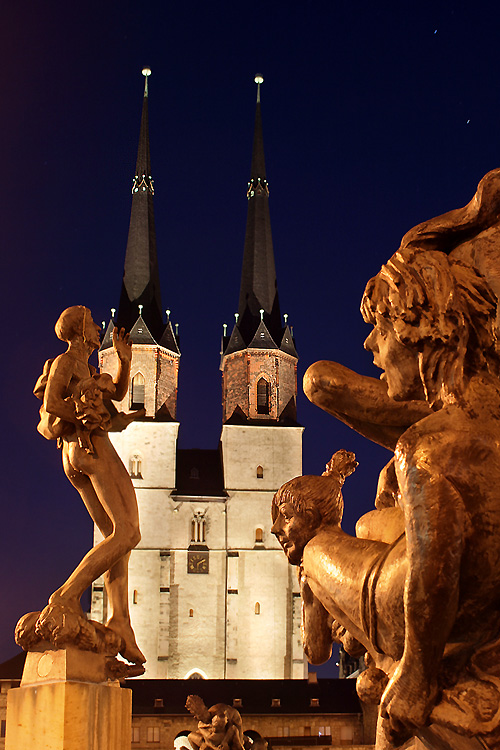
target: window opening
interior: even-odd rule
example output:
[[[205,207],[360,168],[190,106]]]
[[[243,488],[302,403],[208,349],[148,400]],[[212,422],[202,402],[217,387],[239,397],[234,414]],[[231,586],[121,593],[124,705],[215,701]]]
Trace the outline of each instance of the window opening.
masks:
[[[255,542],[258,543],[262,543],[263,541],[263,531],[261,528],[257,528],[255,532]]]
[[[194,615],[194,611],[195,610],[191,609],[189,611],[189,617],[193,617]]]
[[[132,378],[131,389],[131,409],[140,409],[144,407],[145,399],[145,382],[143,374],[139,372]]]
[[[255,605],[255,613],[256,615],[260,615],[261,611],[260,603],[258,602],[256,602]]]
[[[136,478],[142,478],[142,460],[139,454],[135,454],[130,458],[129,467],[129,473],[131,477]]]
[[[257,468],[256,473],[257,478],[263,478],[264,474],[263,468],[260,464]]]
[[[200,512],[196,512],[194,517],[191,521],[191,542],[196,543],[205,543],[206,539],[206,522],[204,517],[204,513]]]
[[[269,384],[265,378],[260,378],[257,384],[257,414],[269,414],[270,408],[270,401]]]

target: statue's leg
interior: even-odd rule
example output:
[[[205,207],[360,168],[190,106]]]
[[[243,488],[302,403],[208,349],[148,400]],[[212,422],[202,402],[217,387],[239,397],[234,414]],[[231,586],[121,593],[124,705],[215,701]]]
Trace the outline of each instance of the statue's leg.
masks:
[[[86,454],[74,443],[65,443],[63,449],[63,459],[65,471],[69,479],[79,492],[91,516],[105,537],[103,541],[90,550],[66,581],[50,598],[50,604],[59,603],[74,609],[85,589],[100,575],[104,576],[111,612],[108,625],[123,638],[125,645],[122,654],[130,661],[142,663],[145,659],[137,646],[130,622],[128,606],[128,561],[131,550],[140,540],[136,497],[130,478],[107,436],[93,437],[95,451],[93,455]]]

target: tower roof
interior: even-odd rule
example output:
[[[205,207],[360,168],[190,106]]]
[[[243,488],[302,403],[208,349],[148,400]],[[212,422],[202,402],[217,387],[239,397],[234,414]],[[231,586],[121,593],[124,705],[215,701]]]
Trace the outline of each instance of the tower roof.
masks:
[[[130,331],[139,317],[139,305],[141,305],[141,315],[154,339],[159,342],[165,327],[163,322],[156,242],[153,201],[154,189],[151,171],[148,114],[148,78],[151,72],[146,68],[142,71],[145,78],[145,83],[136,167],[132,190],[132,202],[129,229],[121,294],[116,321],[117,326]]]
[[[260,311],[264,310],[263,319],[272,338],[276,341],[281,341],[283,331],[280,314],[269,211],[269,193],[266,175],[263,140],[260,95],[260,86],[263,81],[262,76],[256,76],[255,80],[258,86],[250,180],[248,184],[248,210],[238,312],[239,314],[238,327],[247,347],[253,339],[262,319]]]

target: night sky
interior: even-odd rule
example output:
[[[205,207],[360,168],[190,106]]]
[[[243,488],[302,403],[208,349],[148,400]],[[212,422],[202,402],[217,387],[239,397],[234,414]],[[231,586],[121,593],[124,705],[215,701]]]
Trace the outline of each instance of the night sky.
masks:
[[[0,661],[17,653],[11,633],[19,616],[42,606],[91,545],[92,526],[80,500],[63,475],[58,450],[35,431],[39,405],[31,391],[46,359],[64,351],[52,328],[60,312],[69,305],[86,304],[98,321],[109,320],[109,308],[118,306],[128,226],[143,90],[142,66],[151,66],[149,109],[156,224],[163,303],[180,327],[182,355],[179,388],[180,447],[216,448],[221,427],[220,344],[223,323],[232,324],[238,301],[256,93],[254,74],[263,74],[262,109],[273,238],[282,313],[289,313],[299,355],[299,379],[312,361],[332,358],[362,373],[379,376],[362,344],[369,331],[358,309],[365,283],[397,248],[402,235],[417,223],[468,202],[485,172],[500,166],[500,65],[498,61],[499,8],[490,3],[312,2],[127,2],[45,3],[21,2],[2,12],[2,61],[0,73],[2,103],[2,299],[3,323],[1,499],[2,503]],[[378,472],[391,456],[308,403],[299,393],[298,419],[304,426],[304,473],[320,473],[333,452],[342,447],[354,451],[361,465],[345,485],[345,529],[351,532],[354,520],[373,505]]]

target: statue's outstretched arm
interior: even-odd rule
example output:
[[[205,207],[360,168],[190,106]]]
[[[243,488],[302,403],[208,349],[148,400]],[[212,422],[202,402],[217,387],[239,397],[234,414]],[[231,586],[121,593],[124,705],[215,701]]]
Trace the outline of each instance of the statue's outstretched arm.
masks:
[[[390,450],[394,449],[399,438],[408,427],[431,413],[430,406],[424,401],[396,401],[388,396],[385,382],[373,378],[360,375],[338,363],[327,361],[319,361],[310,366],[304,376],[304,392],[311,402],[328,412],[364,436]]]
[[[119,331],[116,326],[113,331],[113,346],[117,354],[119,361],[118,371],[116,377],[113,382],[116,390],[115,395],[111,397],[117,401],[121,401],[125,396],[128,391],[131,360],[132,356],[132,342],[128,334],[123,328]]]

